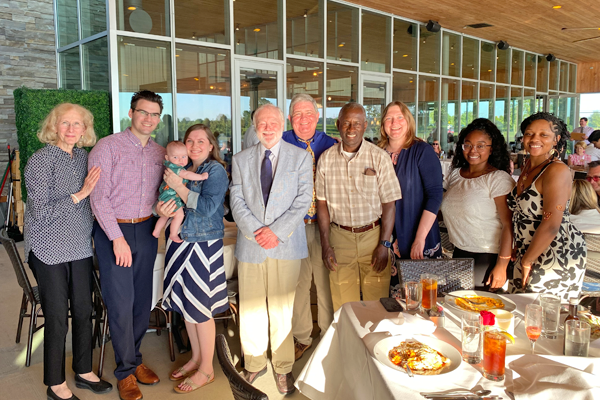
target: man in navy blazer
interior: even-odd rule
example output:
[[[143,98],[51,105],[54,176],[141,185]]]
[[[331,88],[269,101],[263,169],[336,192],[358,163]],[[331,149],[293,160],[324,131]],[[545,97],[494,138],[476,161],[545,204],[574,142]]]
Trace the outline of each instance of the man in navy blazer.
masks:
[[[273,369],[276,375],[276,384],[280,393],[287,394],[294,392],[292,369],[295,358],[294,342],[291,330],[294,299],[302,259],[308,256],[304,219],[312,200],[313,188],[312,157],[308,152],[281,140],[285,123],[282,111],[274,105],[266,104],[257,109],[253,118],[259,143],[235,155],[232,162],[232,181],[230,189],[230,200],[232,212],[238,227],[238,234],[235,255],[239,261],[238,270],[240,302],[240,336],[245,362],[244,378],[251,384],[268,370],[266,354],[270,336]]]

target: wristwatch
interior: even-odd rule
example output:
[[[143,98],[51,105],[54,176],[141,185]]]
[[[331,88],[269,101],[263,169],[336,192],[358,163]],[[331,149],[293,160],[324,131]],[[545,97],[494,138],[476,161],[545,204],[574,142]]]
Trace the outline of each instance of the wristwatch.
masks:
[[[381,243],[380,244],[387,248],[391,248],[392,244],[391,242],[384,240],[383,240],[379,242]]]

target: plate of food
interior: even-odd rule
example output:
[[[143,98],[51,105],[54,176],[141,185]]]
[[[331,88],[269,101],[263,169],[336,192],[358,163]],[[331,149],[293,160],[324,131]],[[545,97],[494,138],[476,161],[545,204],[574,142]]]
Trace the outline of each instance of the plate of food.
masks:
[[[395,370],[406,372],[406,365],[408,365],[415,376],[422,376],[437,375],[450,373],[458,368],[462,361],[461,354],[451,345],[436,338],[421,336],[399,335],[384,338],[375,344],[373,351],[376,359],[384,365]]]
[[[588,323],[591,327],[590,334],[590,341],[594,341],[600,338],[600,317],[595,315],[588,311],[579,311],[578,314],[579,319]]]
[[[500,309],[510,312],[514,311],[516,309],[516,305],[514,302],[503,296],[488,292],[469,290],[462,290],[449,293],[444,300],[444,304],[453,311],[468,312],[477,312],[485,310]],[[465,299],[471,300],[471,302],[463,300]]]

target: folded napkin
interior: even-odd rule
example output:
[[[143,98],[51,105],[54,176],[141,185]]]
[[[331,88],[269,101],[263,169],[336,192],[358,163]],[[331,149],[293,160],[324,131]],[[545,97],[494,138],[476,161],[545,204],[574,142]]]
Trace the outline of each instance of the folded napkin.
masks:
[[[419,315],[413,315],[406,313],[399,313],[398,316],[399,317],[381,320],[377,325],[373,324],[367,328],[373,333],[382,332],[389,332],[392,336],[406,334],[431,335],[436,329],[436,325],[431,321]]]
[[[513,386],[512,391],[516,400],[548,400],[552,399],[563,400],[591,400],[600,398],[600,383],[598,377],[600,370],[600,360],[596,358],[553,356],[523,355],[516,358],[507,365],[513,372]]]

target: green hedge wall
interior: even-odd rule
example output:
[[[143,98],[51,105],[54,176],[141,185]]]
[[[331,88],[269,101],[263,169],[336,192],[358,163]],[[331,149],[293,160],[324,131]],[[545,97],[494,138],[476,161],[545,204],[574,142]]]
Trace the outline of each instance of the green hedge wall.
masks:
[[[94,115],[94,129],[98,139],[106,136],[112,133],[112,120],[110,98],[109,92],[103,91],[95,91],[52,89],[30,89],[23,86],[14,91],[16,123],[20,155],[21,173],[23,174],[27,161],[34,152],[45,145],[36,138],[42,122],[48,114],[56,105],[67,102],[81,105],[87,108]],[[23,202],[27,196],[24,179],[22,180]]]

